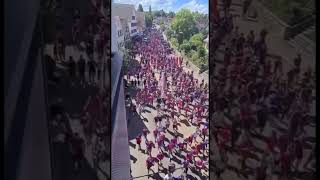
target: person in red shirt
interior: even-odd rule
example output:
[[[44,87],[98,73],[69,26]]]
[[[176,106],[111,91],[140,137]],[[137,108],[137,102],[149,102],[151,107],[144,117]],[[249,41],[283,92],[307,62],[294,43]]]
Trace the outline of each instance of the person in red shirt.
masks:
[[[203,139],[202,137],[203,141],[204,140],[206,135],[208,135],[208,128],[206,127],[205,126],[202,130]]]
[[[136,137],[136,141],[138,145],[139,149],[137,150],[141,150],[141,135],[139,135]]]
[[[150,169],[153,170],[151,168],[154,164],[154,158],[150,156],[149,156],[146,161],[146,164],[148,172],[148,180],[149,178],[149,173]]]
[[[180,142],[179,144],[178,142],[179,151],[181,152],[179,152],[180,154],[183,150],[184,152],[185,147],[185,143],[184,142]]]
[[[174,145],[171,141],[168,145],[167,149],[168,147],[168,149],[170,161],[170,163],[173,157],[173,151]]]
[[[178,123],[176,119],[174,117],[173,120],[173,128],[175,132],[178,132]]]
[[[145,127],[143,130],[143,136],[144,136],[146,141],[148,141],[147,136],[149,132],[148,131]]]
[[[189,162],[192,162],[193,158],[193,152],[191,151],[187,153],[186,158]]]
[[[158,151],[157,157],[158,161],[158,172],[159,170],[160,165],[162,168],[163,166],[162,165],[162,161],[164,157],[164,156],[162,152],[163,151]]]
[[[154,143],[151,141],[147,141],[146,143],[148,155],[152,156],[151,155],[152,149],[154,147]]]
[[[187,138],[187,139],[189,146],[191,146],[193,141],[193,136],[192,135]]]
[[[204,163],[202,159],[201,159],[197,161],[196,162],[196,167],[199,172],[201,172],[202,168],[203,170],[204,164]]]
[[[157,142],[158,137],[157,139],[159,132],[157,128],[153,131],[154,139],[155,137],[155,142]]]

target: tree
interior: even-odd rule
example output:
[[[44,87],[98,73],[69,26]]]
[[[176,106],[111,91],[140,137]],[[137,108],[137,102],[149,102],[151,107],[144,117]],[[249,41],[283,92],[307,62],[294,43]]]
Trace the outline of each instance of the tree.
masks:
[[[159,24],[162,31],[163,30],[164,32],[165,28],[165,25],[163,20],[161,20]]]
[[[189,53],[191,49],[191,45],[189,41],[185,40],[184,40],[182,44],[180,46],[181,50],[183,50],[187,55]]]
[[[190,38],[190,42],[193,47],[193,49],[199,49],[197,48],[203,45],[204,36],[200,33],[198,33],[194,35]]]
[[[149,5],[149,13],[151,14],[152,13],[151,9],[151,5]]]
[[[147,28],[153,27],[152,26],[153,19],[151,13],[146,13],[145,16],[145,23]]]
[[[203,46],[199,46],[198,49],[197,54],[198,52],[198,57],[200,58],[204,58],[206,54],[206,51],[204,47]]]
[[[159,11],[154,11],[153,14],[155,17],[160,17],[161,16],[161,12]]]
[[[175,17],[175,13],[171,11],[168,13],[168,17],[173,18]]]
[[[166,17],[167,16],[163,9],[161,10],[160,11],[160,16],[162,17]]]
[[[169,40],[171,37],[173,37],[174,33],[172,29],[170,28],[168,28],[166,32],[166,35]]]
[[[176,15],[173,21],[171,26],[180,45],[182,43],[184,39],[190,39],[190,38],[193,34],[197,32],[196,25],[193,15],[190,10],[186,9],[181,9]]]
[[[176,38],[171,38],[170,41],[171,42],[173,46],[178,47],[179,46],[178,41]]]
[[[144,12],[143,8],[141,4],[139,4],[138,9],[137,11],[140,12]]]

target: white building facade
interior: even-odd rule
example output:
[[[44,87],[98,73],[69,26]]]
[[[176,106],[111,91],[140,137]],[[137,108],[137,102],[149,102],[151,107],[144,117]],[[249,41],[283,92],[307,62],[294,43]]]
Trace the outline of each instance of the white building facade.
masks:
[[[137,29],[139,33],[142,33],[144,31],[146,26],[145,25],[145,13],[143,12],[136,12],[137,16]]]
[[[137,13],[135,9],[134,5],[125,4],[113,3],[113,4],[112,10],[113,16],[118,16],[120,20],[122,26],[122,30],[124,33],[124,35],[128,33],[129,30],[129,36],[132,37],[138,34],[137,25]],[[126,40],[126,37],[125,38]]]

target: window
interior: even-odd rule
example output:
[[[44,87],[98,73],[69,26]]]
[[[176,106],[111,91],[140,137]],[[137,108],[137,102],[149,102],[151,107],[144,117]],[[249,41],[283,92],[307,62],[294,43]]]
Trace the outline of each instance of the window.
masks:
[[[122,36],[123,34],[121,30],[119,30],[118,33],[118,37]]]
[[[135,20],[135,16],[132,16],[132,20]]]
[[[131,23],[131,27],[135,27],[137,24],[138,23]]]

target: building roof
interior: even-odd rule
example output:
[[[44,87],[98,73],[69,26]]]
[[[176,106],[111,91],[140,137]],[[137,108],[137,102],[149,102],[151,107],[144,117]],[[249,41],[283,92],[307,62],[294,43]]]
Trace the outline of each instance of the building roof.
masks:
[[[114,16],[119,16],[121,18],[128,19],[126,20],[131,20],[131,16],[136,13],[135,8],[135,6],[134,5],[126,4],[113,3],[113,7],[112,11],[114,14]]]

